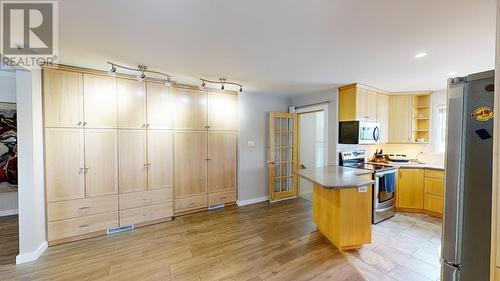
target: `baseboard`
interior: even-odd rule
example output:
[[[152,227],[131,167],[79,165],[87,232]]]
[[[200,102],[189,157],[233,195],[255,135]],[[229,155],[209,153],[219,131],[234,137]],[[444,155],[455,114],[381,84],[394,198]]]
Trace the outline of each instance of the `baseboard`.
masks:
[[[243,206],[258,203],[263,202],[268,200],[268,196],[265,196],[261,197],[244,200],[237,200],[237,202],[236,202],[238,206]]]
[[[5,216],[17,215],[18,213],[18,209],[14,209],[12,210],[8,210],[0,211],[0,217]]]
[[[20,254],[16,256],[16,264],[20,264],[29,262],[36,261],[43,253],[48,247],[48,244],[46,240],[45,242],[40,245],[35,251],[23,254]]]

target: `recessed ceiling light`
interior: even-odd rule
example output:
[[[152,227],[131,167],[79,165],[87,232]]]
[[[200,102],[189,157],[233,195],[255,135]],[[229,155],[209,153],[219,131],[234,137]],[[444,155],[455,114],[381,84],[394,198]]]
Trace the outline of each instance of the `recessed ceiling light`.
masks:
[[[451,72],[446,75],[448,76],[454,76],[458,74],[457,72]]]
[[[415,56],[415,58],[422,58],[428,55],[426,54],[428,53],[422,52],[421,53],[417,53]]]

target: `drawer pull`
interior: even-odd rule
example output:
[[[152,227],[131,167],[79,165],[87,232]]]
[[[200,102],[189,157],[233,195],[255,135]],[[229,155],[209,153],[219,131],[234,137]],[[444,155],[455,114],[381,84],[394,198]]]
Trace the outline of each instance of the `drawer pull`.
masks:
[[[188,205],[190,206],[194,206],[196,203],[197,202],[192,202]]]
[[[83,206],[85,207],[80,207],[79,210],[87,210],[93,208],[90,206]]]
[[[220,197],[221,200],[226,199],[226,196],[222,196],[224,197]]]
[[[92,225],[88,224],[84,224],[86,225],[81,225],[78,227],[83,228],[89,227]]]
[[[147,212],[142,214],[144,215],[142,216],[150,216],[154,213],[152,212]]]

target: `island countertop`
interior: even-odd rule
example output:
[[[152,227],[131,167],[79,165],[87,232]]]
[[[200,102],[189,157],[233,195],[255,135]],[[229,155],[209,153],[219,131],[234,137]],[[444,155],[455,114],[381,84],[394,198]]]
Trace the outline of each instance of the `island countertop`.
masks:
[[[375,182],[366,176],[372,174],[372,171],[333,165],[310,169],[304,169],[296,171],[298,175],[314,183],[326,188],[336,189],[355,188],[371,185]]]

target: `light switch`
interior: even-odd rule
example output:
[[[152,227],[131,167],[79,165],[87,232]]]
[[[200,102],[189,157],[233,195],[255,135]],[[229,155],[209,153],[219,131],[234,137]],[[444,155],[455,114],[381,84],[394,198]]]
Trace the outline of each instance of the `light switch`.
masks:
[[[250,147],[255,147],[256,145],[256,141],[254,140],[250,140],[247,142],[247,146]]]

